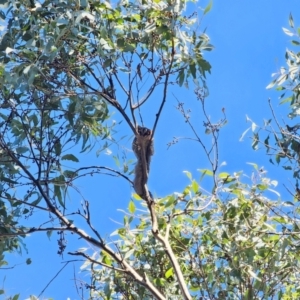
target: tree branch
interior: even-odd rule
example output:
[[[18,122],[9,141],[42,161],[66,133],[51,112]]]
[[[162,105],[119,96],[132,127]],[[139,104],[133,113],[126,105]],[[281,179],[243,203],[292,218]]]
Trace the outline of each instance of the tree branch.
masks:
[[[168,85],[169,78],[173,65],[175,52],[174,39],[173,37],[172,39],[172,46],[171,61],[167,73],[166,71],[166,76],[164,84],[163,98],[157,114],[156,113],[156,117],[152,132],[152,136],[154,136],[157,124],[161,113],[165,103],[166,102]]]
[[[7,153],[14,161],[23,171],[34,184],[37,188],[45,201],[51,213],[58,217],[59,220],[66,226],[66,230],[73,232],[88,242],[97,247],[107,252],[115,261],[121,265],[125,272],[126,272],[137,282],[142,285],[154,295],[158,299],[163,300],[167,300],[156,287],[150,282],[148,278],[139,274],[120,254],[114,252],[110,247],[106,245],[102,238],[99,241],[89,235],[84,231],[75,226],[74,223],[68,220],[51,202],[41,185],[39,180],[36,179],[15,155],[6,145],[0,137],[0,147],[6,151]]]

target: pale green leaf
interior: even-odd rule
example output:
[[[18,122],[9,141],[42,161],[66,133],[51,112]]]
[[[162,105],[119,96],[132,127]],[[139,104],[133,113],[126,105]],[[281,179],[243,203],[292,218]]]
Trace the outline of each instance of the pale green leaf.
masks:
[[[248,270],[249,275],[256,279],[256,280],[261,281],[261,280],[252,270],[248,269],[247,272]]]
[[[279,104],[289,103],[290,102],[293,100],[293,96],[289,97],[288,97],[279,102]]]
[[[220,177],[218,178],[225,179],[227,178],[230,177],[230,174],[225,172],[220,173],[218,176]]]
[[[173,195],[166,198],[167,201],[165,205],[166,208],[172,205],[174,204],[172,203],[174,203],[176,199]]]
[[[30,65],[26,67],[23,71],[24,74],[28,74],[28,73],[32,66]]]
[[[204,10],[204,15],[208,13],[211,9],[212,7],[213,1],[211,0]]]
[[[133,201],[130,201],[129,204],[128,208],[129,212],[133,214],[135,211],[135,205]]]
[[[138,201],[143,200],[138,194],[134,193],[132,194],[134,195],[132,195],[134,199],[138,200],[140,200]]]
[[[253,166],[255,170],[258,170],[258,165],[254,163],[246,163],[249,165]]]
[[[131,256],[133,255],[135,250],[133,249],[132,249],[127,252],[125,254],[124,258],[127,259]]]
[[[168,278],[174,275],[174,272],[172,267],[168,269],[165,273],[165,277]]]
[[[199,171],[205,175],[213,176],[211,175],[213,175],[213,172],[211,170],[207,169],[198,169],[198,171]]]
[[[193,179],[192,183],[191,187],[192,185],[192,191],[196,194],[199,190],[199,184],[194,180]]]
[[[295,35],[289,30],[283,27],[284,28],[282,28],[285,34],[291,36]]]
[[[183,173],[185,173],[187,177],[191,180],[192,180],[192,176],[190,172],[188,171],[183,171]]]
[[[267,189],[269,187],[267,185],[259,184],[257,186],[259,190],[263,191]]]

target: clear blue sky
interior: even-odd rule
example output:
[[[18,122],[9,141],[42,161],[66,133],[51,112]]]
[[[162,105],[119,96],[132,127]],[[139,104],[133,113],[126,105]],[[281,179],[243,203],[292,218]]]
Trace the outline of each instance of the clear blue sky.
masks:
[[[277,71],[285,62],[284,57],[286,48],[290,46],[290,38],[283,33],[282,27],[288,27],[288,17],[292,12],[296,26],[300,24],[300,11],[298,1],[261,0],[228,1],[216,0],[210,13],[206,15],[201,25],[202,29],[207,27],[206,31],[215,47],[214,51],[205,54],[212,66],[212,73],[207,80],[210,94],[207,100],[207,109],[213,121],[217,121],[222,115],[221,109],[225,107],[228,123],[221,132],[220,143],[220,161],[226,161],[227,165],[222,170],[230,172],[243,170],[250,175],[252,169],[246,162],[254,162],[266,168],[270,177],[280,181],[287,180],[293,176],[270,164],[264,150],[254,152],[251,148],[251,140],[245,137],[244,142],[238,142],[242,133],[250,124],[246,122],[246,114],[258,124],[263,124],[263,119],[272,118],[267,101],[270,97],[279,117],[285,117],[287,109],[278,104],[279,93],[265,89],[271,79],[271,74]],[[176,191],[181,191],[188,181],[182,171],[189,170],[199,179],[199,173],[195,170],[209,167],[201,148],[195,142],[183,141],[167,150],[167,144],[175,136],[190,136],[191,132],[176,109],[176,101],[170,92],[167,104],[155,137],[155,155],[153,159],[149,185],[152,193],[160,197]],[[28,248],[28,253],[8,255],[7,258],[14,268],[10,270],[0,271],[1,283],[6,278],[3,286],[9,296],[21,291],[21,300],[32,294],[38,295],[63,265],[64,259],[57,255],[57,237],[54,233],[50,242],[44,233],[36,233],[25,240]],[[103,236],[107,237],[118,226],[115,221],[122,223],[123,214],[116,209],[125,209],[126,211],[132,190],[122,179],[95,176],[83,179],[76,184],[86,199],[90,201],[95,225]],[[43,295],[57,299],[79,299],[74,286],[74,276],[85,279],[84,274],[79,273],[79,263],[70,263],[60,274]],[[188,107],[192,109],[192,120],[200,132],[204,134],[203,121],[198,113],[200,111],[192,91],[176,88],[176,96]],[[83,165],[111,165],[112,160],[103,154],[98,157],[92,152],[83,157]],[[75,251],[78,245],[85,247],[90,246],[83,242],[75,240],[70,234],[66,251]],[[82,199],[79,194],[72,192],[68,201],[72,205],[78,205]],[[36,221],[48,216],[40,214],[27,222],[29,227]],[[126,147],[131,148],[131,140],[129,135],[123,140]],[[156,109],[146,118],[151,125],[155,116]],[[123,134],[129,133],[123,122],[120,127]],[[29,256],[32,260],[32,264],[28,266],[24,263]],[[205,8],[207,2],[201,0],[200,5]],[[282,185],[277,188],[285,195]]]

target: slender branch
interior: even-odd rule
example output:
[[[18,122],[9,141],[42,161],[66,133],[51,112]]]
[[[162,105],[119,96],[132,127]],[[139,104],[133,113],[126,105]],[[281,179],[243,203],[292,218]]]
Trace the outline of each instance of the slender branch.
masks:
[[[112,169],[108,167],[100,166],[90,166],[88,167],[82,167],[75,170],[74,173],[77,173],[83,170],[94,169],[101,169],[109,171],[116,174],[121,177],[122,177],[128,181],[132,186],[133,184],[132,180],[130,180],[127,176],[116,170]]]
[[[0,234],[0,237],[10,237],[26,235],[32,233],[36,232],[51,231],[69,231],[69,228],[65,227],[56,227],[40,228],[36,228],[34,227],[25,232],[7,233]]]
[[[49,209],[38,205],[32,204],[22,200],[16,199],[13,200],[13,201],[22,203],[31,207],[38,208],[38,209],[43,210],[49,212]],[[3,195],[2,197],[4,197]]]
[[[88,224],[91,229],[102,243],[104,243],[104,242],[99,233],[92,225],[91,222],[90,217],[89,202],[87,201],[85,201],[85,205],[87,213],[86,219]]]
[[[268,102],[269,106],[271,110],[271,112],[279,129],[281,129],[281,128],[280,124],[279,124],[274,111],[271,103],[271,99],[269,97]]]
[[[105,267],[106,268],[123,273],[127,273],[124,269],[118,268],[115,267],[104,263],[98,260],[96,260],[92,258],[88,255],[82,252],[77,251],[75,252],[68,252],[68,254],[75,256],[82,256],[84,257],[91,262],[97,265],[100,265]]]
[[[95,74],[91,67],[86,63],[84,61],[83,64],[89,71],[95,80],[99,85],[103,90],[104,88],[104,87],[102,83]]]
[[[128,92],[125,87],[117,75],[118,74],[114,72],[113,74],[121,88],[128,97],[130,96],[129,90]]]
[[[219,157],[218,150],[218,138],[216,135],[216,130],[212,129],[211,131],[213,136],[213,140],[212,149],[216,150],[215,151],[215,156],[214,161],[212,164],[213,172],[215,176],[218,168],[218,155]],[[211,122],[208,116],[207,115],[205,107],[205,103],[204,99],[201,100],[202,106],[202,110],[205,116],[208,123],[212,126]],[[214,178],[215,186],[216,184],[216,179]]]
[[[161,77],[159,76],[158,75],[155,79],[155,81],[149,89],[147,93],[143,96],[144,97],[137,102],[137,103],[132,106],[133,111],[134,110],[138,108],[144,104],[149,98],[152,94],[155,89],[155,88],[157,85],[157,84]]]
[[[150,87],[147,92],[143,97],[143,98],[137,101],[137,103],[132,105],[132,109],[134,110],[138,108],[144,104],[149,98],[155,89],[158,83],[161,78],[161,76],[155,76],[155,71],[153,67],[153,61],[150,63],[152,64],[152,68],[150,70],[148,67],[148,72],[151,72],[152,76],[153,74],[154,81],[152,85]],[[144,65],[144,63],[145,59],[140,57],[140,56],[137,52],[137,54],[141,61],[141,64]],[[149,49],[148,54],[150,51]]]
[[[57,216],[61,223],[65,225],[69,231],[73,232],[88,242],[97,247],[107,252],[115,261],[121,265],[126,272],[137,282],[142,285],[153,294],[156,298],[161,300],[165,300],[165,298],[162,294],[149,280],[146,276],[141,276],[121,255],[115,252],[101,240],[99,241],[87,234],[84,230],[80,229],[74,225],[74,223],[70,221],[52,204],[50,199],[43,189],[40,181],[36,179],[8,147],[0,140],[0,145],[15,162],[23,171],[27,175],[37,188],[44,199],[46,203],[49,208],[50,212]]]
[[[45,291],[49,286],[57,277],[61,272],[69,263],[70,262],[66,262],[65,264],[54,276],[48,283],[46,286],[41,292],[38,296],[39,299],[40,297]]]
[[[198,212],[202,211],[208,207],[215,199],[216,198],[215,194],[213,194],[207,204],[202,207],[193,209],[191,208],[192,209],[185,208],[183,211],[176,213],[173,214],[172,217],[173,218],[177,216],[188,214],[192,212]]]
[[[71,71],[72,76],[78,81],[82,84],[86,86],[97,94],[101,96],[119,111],[126,121],[128,125],[129,125],[133,132],[135,132],[134,126],[128,116],[123,109],[120,104],[116,99],[110,97],[110,96],[103,92],[101,92],[94,88],[84,80],[80,78],[77,78]]]
[[[174,38],[172,38],[172,46],[171,61],[167,73],[166,71],[166,76],[164,84],[163,98],[157,114],[156,113],[156,117],[152,132],[152,136],[154,136],[157,124],[166,101],[167,96],[168,84],[169,78],[173,65],[175,53]]]

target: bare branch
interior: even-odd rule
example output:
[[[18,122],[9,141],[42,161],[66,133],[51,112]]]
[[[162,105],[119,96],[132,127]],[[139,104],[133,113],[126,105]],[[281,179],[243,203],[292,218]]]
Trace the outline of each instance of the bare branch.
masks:
[[[41,296],[49,286],[58,276],[61,272],[69,263],[70,262],[66,262],[64,265],[54,276],[48,283],[45,287],[40,293],[38,296],[39,299]]]
[[[108,265],[100,261],[98,261],[92,258],[88,255],[82,252],[77,251],[75,252],[68,252],[68,254],[75,256],[80,256],[84,257],[92,263],[97,264],[95,265],[100,265],[109,269],[123,273],[127,273],[126,272],[124,269],[113,267],[115,266]]]
[[[167,95],[168,86],[169,78],[173,65],[175,52],[174,39],[173,37],[172,40],[172,46],[171,61],[168,70],[165,75],[166,75],[165,79],[164,86],[163,98],[157,114],[156,113],[156,117],[152,132],[152,136],[154,136],[157,124],[158,124],[158,121],[163,108],[166,101]]]

